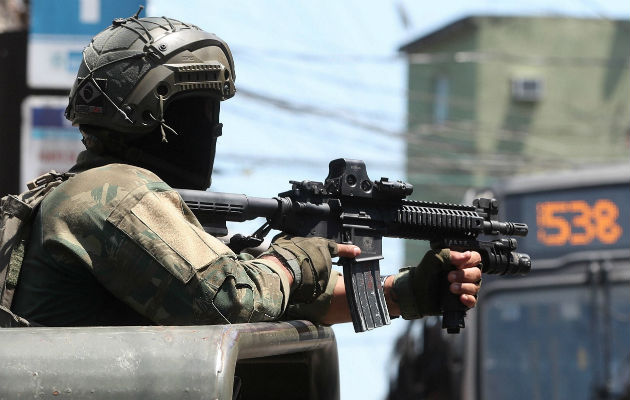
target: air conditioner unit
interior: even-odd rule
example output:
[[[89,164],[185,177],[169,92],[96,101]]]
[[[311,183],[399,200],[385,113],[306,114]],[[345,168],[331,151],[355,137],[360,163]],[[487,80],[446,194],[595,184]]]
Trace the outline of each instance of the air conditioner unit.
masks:
[[[512,99],[516,101],[531,102],[537,102],[543,99],[543,80],[535,78],[513,78],[511,84],[511,89]]]

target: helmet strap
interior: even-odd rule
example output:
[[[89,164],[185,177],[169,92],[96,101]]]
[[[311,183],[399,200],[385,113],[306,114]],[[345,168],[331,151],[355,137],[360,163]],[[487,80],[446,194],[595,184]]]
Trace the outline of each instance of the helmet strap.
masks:
[[[159,122],[160,126],[160,130],[162,135],[161,141],[164,143],[169,143],[166,137],[165,128],[166,128],[174,134],[177,135],[179,134],[171,127],[165,123],[164,116],[164,107],[163,105],[164,101],[164,97],[161,95],[159,95],[159,111],[160,113],[157,119],[151,114],[149,114],[151,118],[155,121]]]

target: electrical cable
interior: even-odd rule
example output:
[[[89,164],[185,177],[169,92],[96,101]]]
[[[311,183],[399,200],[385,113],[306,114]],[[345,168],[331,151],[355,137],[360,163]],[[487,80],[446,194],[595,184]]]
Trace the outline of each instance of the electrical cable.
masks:
[[[473,63],[482,64],[497,62],[528,65],[574,67],[581,67],[604,66],[610,68],[622,68],[628,65],[629,59],[622,57],[605,58],[601,57],[585,57],[546,55],[526,55],[489,51],[464,51],[433,53],[420,53],[380,55],[360,54],[318,54],[302,52],[295,52],[270,49],[257,49],[240,45],[233,48],[235,54],[244,55],[248,53],[252,57],[267,57],[275,60],[282,59],[295,60],[307,63],[317,62],[326,64],[335,63],[389,63],[406,60],[411,64]]]

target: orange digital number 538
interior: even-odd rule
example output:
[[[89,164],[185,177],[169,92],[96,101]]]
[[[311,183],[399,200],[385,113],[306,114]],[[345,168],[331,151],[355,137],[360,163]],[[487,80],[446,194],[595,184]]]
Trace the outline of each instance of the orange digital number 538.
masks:
[[[621,227],[617,222],[619,210],[616,204],[608,199],[599,199],[591,207],[587,202],[582,200],[546,202],[537,203],[537,237],[540,242],[548,246],[579,245],[587,245],[597,240],[605,244],[613,244],[620,238],[623,232]]]

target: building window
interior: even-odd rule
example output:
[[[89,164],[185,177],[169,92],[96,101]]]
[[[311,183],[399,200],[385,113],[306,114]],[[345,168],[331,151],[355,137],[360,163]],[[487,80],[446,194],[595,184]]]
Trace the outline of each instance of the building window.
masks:
[[[527,102],[536,102],[542,100],[544,92],[543,80],[535,78],[512,78],[511,85],[512,99],[516,101]]]
[[[448,105],[449,101],[449,81],[448,77],[444,76],[440,76],[435,80],[434,93],[434,99],[433,120],[434,124],[439,125],[443,125],[447,122],[449,109]]]

